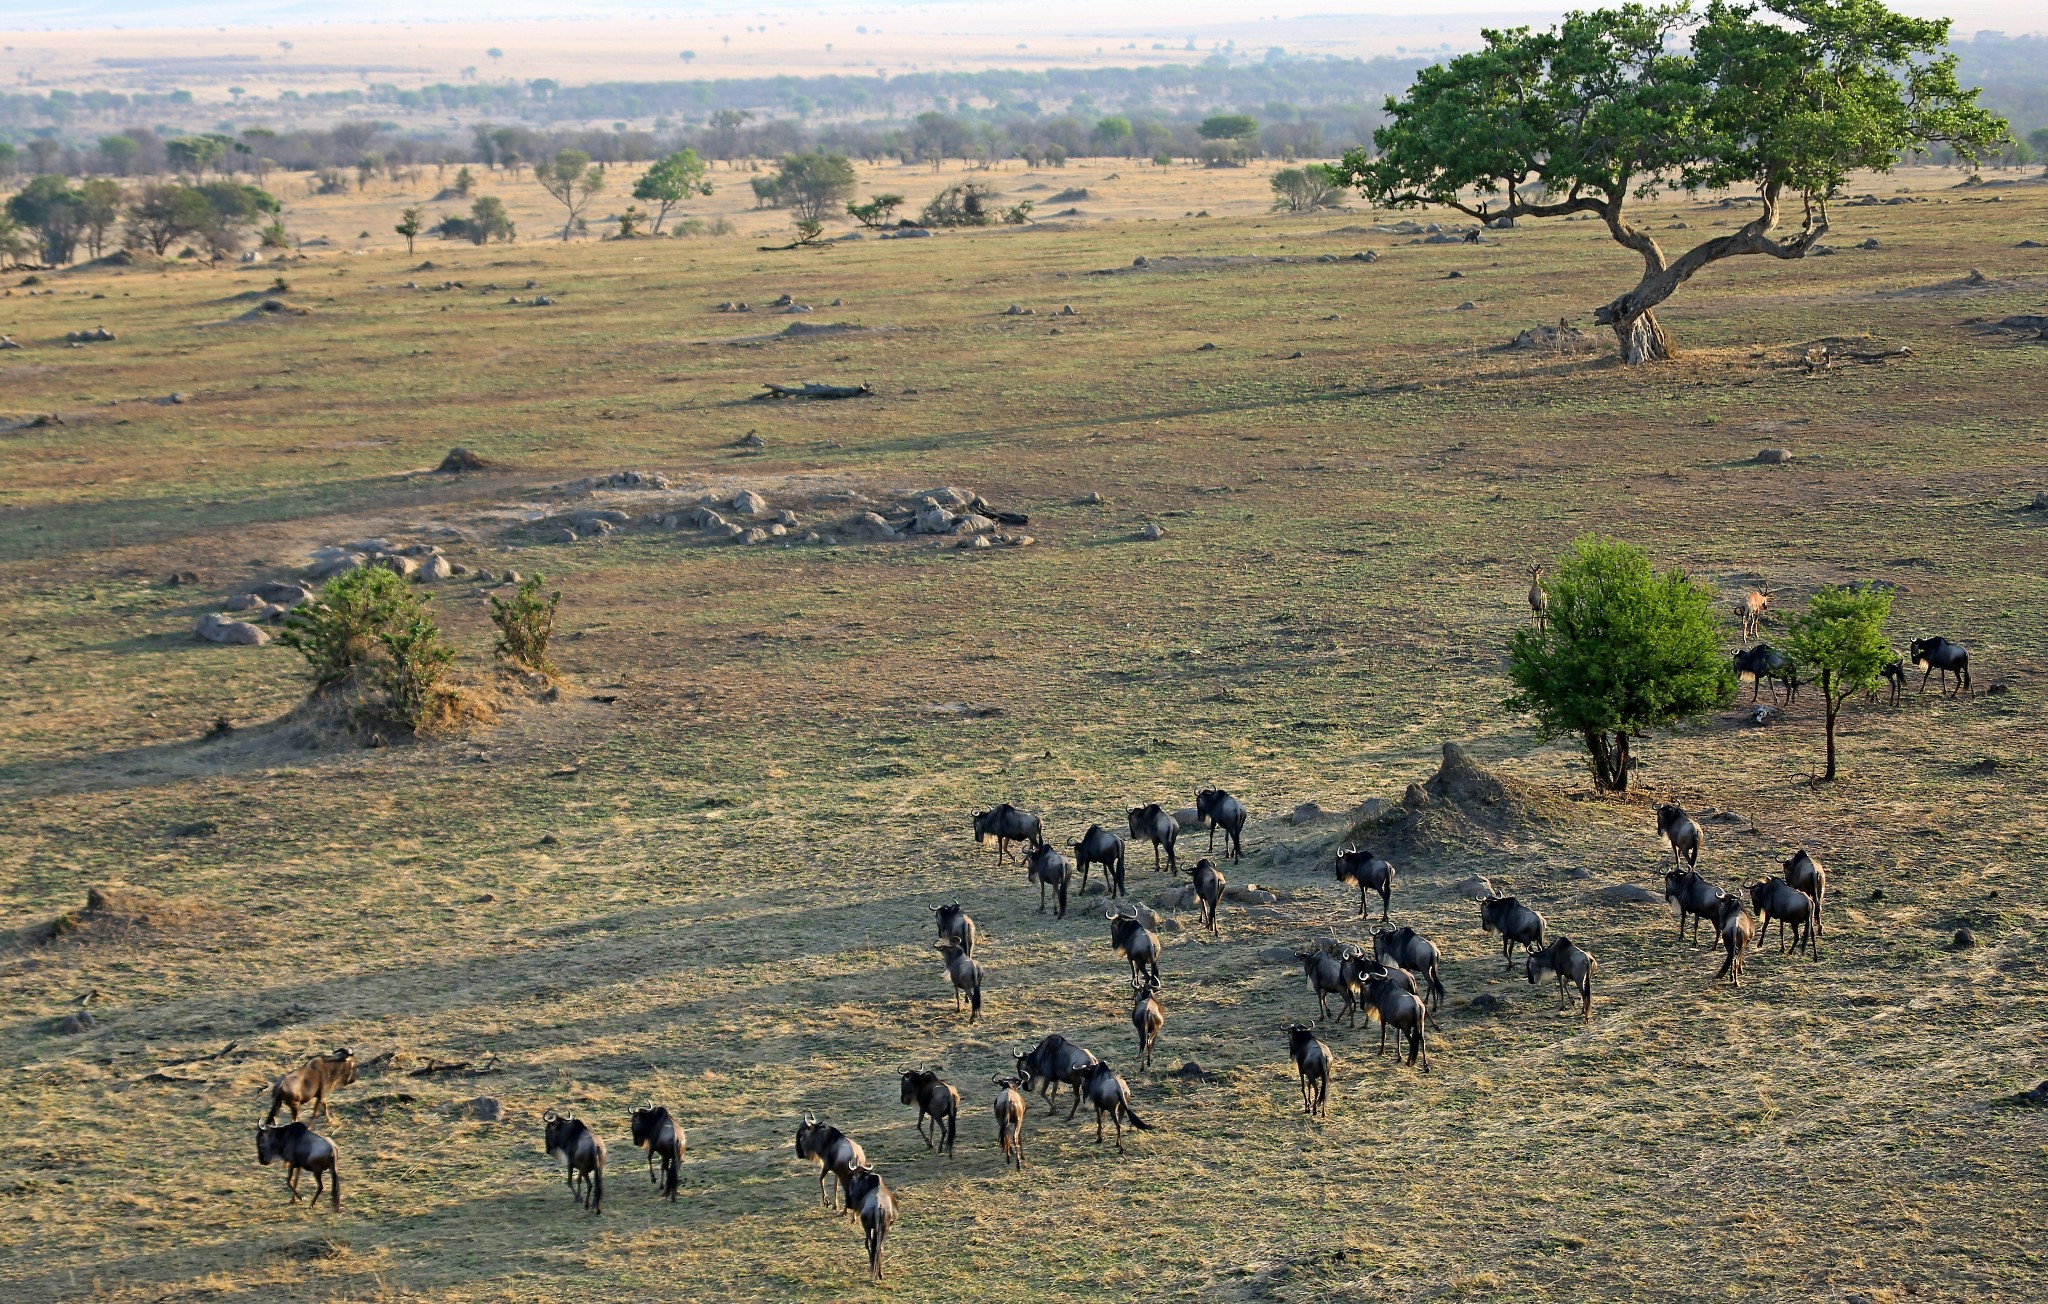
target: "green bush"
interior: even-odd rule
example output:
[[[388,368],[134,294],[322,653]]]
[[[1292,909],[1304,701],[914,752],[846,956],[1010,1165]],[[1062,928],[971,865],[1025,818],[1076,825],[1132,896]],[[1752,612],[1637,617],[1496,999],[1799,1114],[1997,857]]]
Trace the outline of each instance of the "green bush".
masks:
[[[454,653],[445,644],[427,605],[429,600],[390,569],[367,566],[330,580],[316,597],[289,613],[279,640],[305,657],[318,690],[354,683],[379,690],[384,698],[381,714],[411,730],[430,721],[445,693],[440,684]]]
[[[500,633],[495,649],[498,656],[514,664],[553,677],[558,673],[548,656],[548,649],[555,626],[557,609],[563,594],[558,590],[543,599],[539,593],[545,577],[537,574],[524,581],[510,600],[491,596],[491,620]]]
[[[372,664],[372,675],[386,696],[386,713],[392,720],[415,732],[436,718],[446,696],[441,683],[455,652],[442,641],[440,631],[422,601],[412,615],[395,628],[379,632],[378,640],[387,657]]]

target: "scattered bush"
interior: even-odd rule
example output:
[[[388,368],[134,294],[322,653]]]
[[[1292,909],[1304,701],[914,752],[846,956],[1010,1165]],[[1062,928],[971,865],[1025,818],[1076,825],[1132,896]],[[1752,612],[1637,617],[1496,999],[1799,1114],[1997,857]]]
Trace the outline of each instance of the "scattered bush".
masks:
[[[376,689],[385,697],[378,714],[413,731],[434,719],[448,695],[441,684],[452,655],[427,607],[428,599],[393,572],[381,567],[366,567],[331,579],[316,597],[288,614],[279,642],[302,653],[313,675],[317,691],[353,684]]]
[[[1325,167],[1315,164],[1297,168],[1283,168],[1275,172],[1271,180],[1271,187],[1275,197],[1274,210],[1303,213],[1339,206],[1341,193],[1335,179]]]
[[[846,212],[864,227],[872,229],[890,226],[894,223],[895,211],[905,200],[905,196],[894,194],[878,194],[865,203],[848,202]]]
[[[970,182],[950,186],[935,195],[920,213],[917,224],[927,227],[970,227],[991,225],[997,218],[991,203],[999,196],[993,190],[978,183]]]
[[[391,720],[415,732],[439,717],[449,695],[441,683],[455,652],[442,641],[438,626],[420,600],[412,614],[395,628],[378,632],[378,640],[387,658],[373,664],[372,674],[386,697],[386,713]]]
[[[511,598],[490,597],[491,619],[500,633],[495,649],[499,657],[513,664],[553,677],[558,673],[548,656],[548,648],[554,631],[557,610],[562,594],[558,589],[542,599],[540,592],[545,577],[537,574],[525,580]]]

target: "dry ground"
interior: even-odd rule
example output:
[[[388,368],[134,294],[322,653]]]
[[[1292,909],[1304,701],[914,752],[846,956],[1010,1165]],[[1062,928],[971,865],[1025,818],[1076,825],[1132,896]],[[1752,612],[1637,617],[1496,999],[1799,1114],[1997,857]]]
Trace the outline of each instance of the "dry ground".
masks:
[[[2043,345],[1979,336],[1961,322],[2048,307],[2048,194],[2021,187],[1838,212],[1834,258],[1713,268],[1667,314],[1685,359],[1657,370],[1496,350],[1521,327],[1585,314],[1629,276],[1628,259],[1584,224],[1534,225],[1482,246],[1409,246],[1348,216],[1097,222],[770,255],[738,239],[385,252],[288,268],[303,318],[236,323],[273,270],[46,273],[53,296],[1,298],[0,441],[0,862],[8,926],[47,924],[104,882],[140,884],[189,907],[150,926],[10,945],[0,1046],[0,1286],[10,1298],[784,1298],[902,1293],[941,1299],[1137,1297],[2033,1298],[2042,1270],[2048,1115],[2006,1101],[2043,1078],[2042,685],[2048,666],[2048,520],[2019,508],[2048,484]],[[1787,603],[1824,580],[1897,582],[1896,640],[1938,630],[1970,642],[1979,693],[1850,710],[1842,782],[1814,789],[1819,724],[1806,702],[1766,729],[1728,717],[1646,742],[1642,795],[1591,801],[1577,759],[1500,711],[1502,653],[1532,562],[1589,528],[1615,532],[1729,589],[1766,576]],[[567,591],[564,700],[418,746],[293,750],[261,731],[305,691],[291,652],[194,643],[193,616],[326,541],[466,529],[458,561],[546,572]],[[1561,822],[1404,864],[1394,912],[1440,941],[1450,993],[1425,1074],[1376,1058],[1366,1028],[1330,1030],[1339,1071],[1327,1123],[1299,1116],[1279,1027],[1313,1008],[1298,978],[1260,953],[1358,923],[1321,865],[1342,824],[1286,825],[1294,804],[1397,796],[1452,738],[1524,782],[1578,795]],[[1058,922],[964,833],[971,810],[1005,797],[1043,811],[1061,841],[1143,799],[1179,803],[1218,782],[1258,813],[1237,878],[1291,890],[1269,914],[1226,906],[1222,938],[1166,935],[1167,1027],[1153,1071],[1134,1068],[1125,984],[1091,897]],[[683,532],[538,546],[477,523],[566,479],[622,467],[734,487],[816,476],[881,494],[952,482],[1030,515],[1034,547],[974,555],[907,545],[714,548]],[[1756,957],[1742,992],[1709,989],[1713,960],[1676,942],[1660,906],[1605,903],[1601,888],[1657,882],[1651,795],[1744,816],[1708,827],[1710,876],[1748,882],[1803,844],[1835,874],[1823,958]],[[1152,1130],[1116,1151],[1034,1108],[1022,1175],[998,1167],[985,1082],[1010,1046],[1059,1029],[1119,1063]],[[349,1186],[341,1214],[290,1207],[250,1140],[271,1075],[338,1042],[396,1059],[339,1095],[331,1124]],[[806,1105],[860,1137],[902,1200],[887,1290],[864,1286],[855,1231],[822,1210],[788,1137]],[[1449,883],[1476,871],[1512,886],[1602,961],[1590,1023],[1508,972]],[[930,949],[928,904],[960,899],[986,930],[990,1006],[979,1026],[957,1018]],[[603,1220],[576,1211],[538,1147],[548,1107],[590,1117],[614,1148]],[[636,1176],[624,1111],[654,1097],[691,1129],[682,1203],[659,1205]],[[892,1076],[907,1061],[942,1064],[968,1097],[957,1158],[926,1154]],[[1806,377],[1792,363],[1810,340],[1867,334],[1912,345],[1911,359]],[[823,405],[746,403],[759,380],[867,380],[876,398]],[[489,653],[480,593],[455,581],[436,602],[473,668]],[[787,291],[820,308],[804,319],[713,312]],[[458,443],[500,468],[465,480],[423,473]],[[866,332],[762,343],[788,320],[861,324]],[[413,1078],[427,1059],[494,1057],[490,1075]],[[1089,276],[1167,254],[1241,261]],[[54,1027],[91,990],[98,1026],[68,1037]],[[104,322],[119,340],[68,350],[62,333]],[[452,1108],[483,1092],[505,1102],[500,1124]],[[1149,900],[1168,885],[1134,856],[1132,886]],[[1673,204],[1694,237],[1727,214]],[[532,279],[556,306],[508,306]]]

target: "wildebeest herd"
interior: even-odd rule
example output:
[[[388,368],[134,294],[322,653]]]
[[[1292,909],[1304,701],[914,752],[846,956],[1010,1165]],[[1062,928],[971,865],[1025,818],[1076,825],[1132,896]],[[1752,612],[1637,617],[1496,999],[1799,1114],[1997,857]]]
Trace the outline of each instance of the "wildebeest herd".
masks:
[[[1397,875],[1393,862],[1368,848],[1346,846],[1334,856],[1334,880],[1358,891],[1358,918],[1369,923],[1375,895],[1380,917],[1365,946],[1322,937],[1294,953],[1317,1008],[1314,1021],[1280,1024],[1305,1115],[1325,1118],[1337,1058],[1316,1027],[1354,1026],[1361,1006],[1380,1024],[1379,1055],[1391,1029],[1408,1065],[1429,1072],[1428,1025],[1446,997],[1439,946],[1410,926],[1390,926]],[[1228,791],[1204,789],[1191,809],[1174,812],[1155,802],[1126,810],[1126,838],[1094,823],[1063,854],[1047,840],[1042,818],[1008,803],[973,814],[972,834],[1005,864],[1015,847],[1045,911],[1066,918],[1073,875],[1102,871],[1111,951],[1128,965],[1138,1063],[1148,1070],[1166,1021],[1162,974],[1163,946],[1144,908],[1125,900],[1128,843],[1150,843],[1157,873],[1179,874],[1178,839],[1186,827],[1208,828],[1211,851],[1220,832],[1228,861],[1241,862],[1248,809]],[[1655,807],[1656,835],[1673,860],[1664,877],[1664,901],[1675,908],[1679,941],[1697,943],[1702,922],[1725,955],[1712,981],[1740,984],[1745,961],[1777,923],[1780,948],[1818,960],[1829,877],[1816,857],[1801,848],[1763,881],[1725,890],[1699,872],[1705,841],[1700,825],[1677,803]],[[1108,1126],[1121,1153],[1124,1129],[1153,1130],[1132,1107],[1130,1087],[1107,1060],[1057,1032],[1013,1051],[1008,1073],[991,1074],[996,1145],[1005,1165],[1023,1170],[1025,1125],[1032,1094],[1051,1110],[1062,1090],[1070,1093],[1069,1121],[1085,1102],[1095,1113],[1097,1144]],[[284,1162],[293,1203],[305,1172],[339,1209],[341,1184],[336,1148],[298,1115],[324,1116],[330,1091],[356,1082],[354,1053],[345,1045],[277,1078],[257,1140],[259,1163]],[[859,1144],[806,1108],[794,1133],[796,1155],[818,1165],[820,1201],[859,1219],[872,1278],[882,1280],[885,1242],[898,1217],[898,1202]],[[1488,891],[1477,903],[1480,930],[1498,937],[1510,971],[1519,953],[1528,984],[1552,977],[1561,1001],[1590,1019],[1598,960],[1570,937],[1549,934],[1544,916],[1527,903]],[[984,934],[958,901],[930,906],[946,978],[970,1024],[982,1016],[988,972],[976,953]],[[542,1118],[545,1154],[563,1163],[572,1197],[593,1214],[602,1213],[606,1147],[589,1122],[548,1109]],[[960,1091],[934,1067],[904,1067],[899,1074],[901,1103],[915,1109],[919,1135],[936,1155],[952,1155],[963,1108]],[[677,1199],[686,1132],[666,1107],[648,1103],[627,1117],[633,1144],[646,1150],[650,1182],[668,1201]],[[1945,638],[1914,640],[1911,665],[1962,692],[1970,691],[1968,651]],[[1220,937],[1218,914],[1227,884],[1221,867],[1205,856],[1189,868],[1191,901],[1212,938]],[[1790,662],[1762,644],[1735,655],[1737,673],[1797,691]],[[1769,592],[1758,589],[1739,609],[1748,636],[1769,605]],[[1543,620],[1549,604],[1537,574],[1530,598],[1533,613]],[[1902,659],[1885,671],[1895,702],[1906,677]],[[293,1122],[277,1126],[278,1110],[289,1109]]]

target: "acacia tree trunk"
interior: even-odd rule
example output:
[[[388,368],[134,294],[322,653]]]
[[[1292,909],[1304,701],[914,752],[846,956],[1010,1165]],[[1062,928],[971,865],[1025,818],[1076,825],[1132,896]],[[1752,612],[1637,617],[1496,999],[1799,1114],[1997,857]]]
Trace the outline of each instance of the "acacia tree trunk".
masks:
[[[1821,689],[1824,699],[1825,713],[1826,760],[1823,781],[1833,781],[1837,774],[1836,726],[1839,711],[1846,694],[1839,698],[1832,692],[1832,672],[1824,667],[1821,672]]]
[[[1622,793],[1627,790],[1629,767],[1628,735],[1624,730],[1613,733],[1611,745],[1607,732],[1590,730],[1582,735],[1592,760],[1596,790]]]

